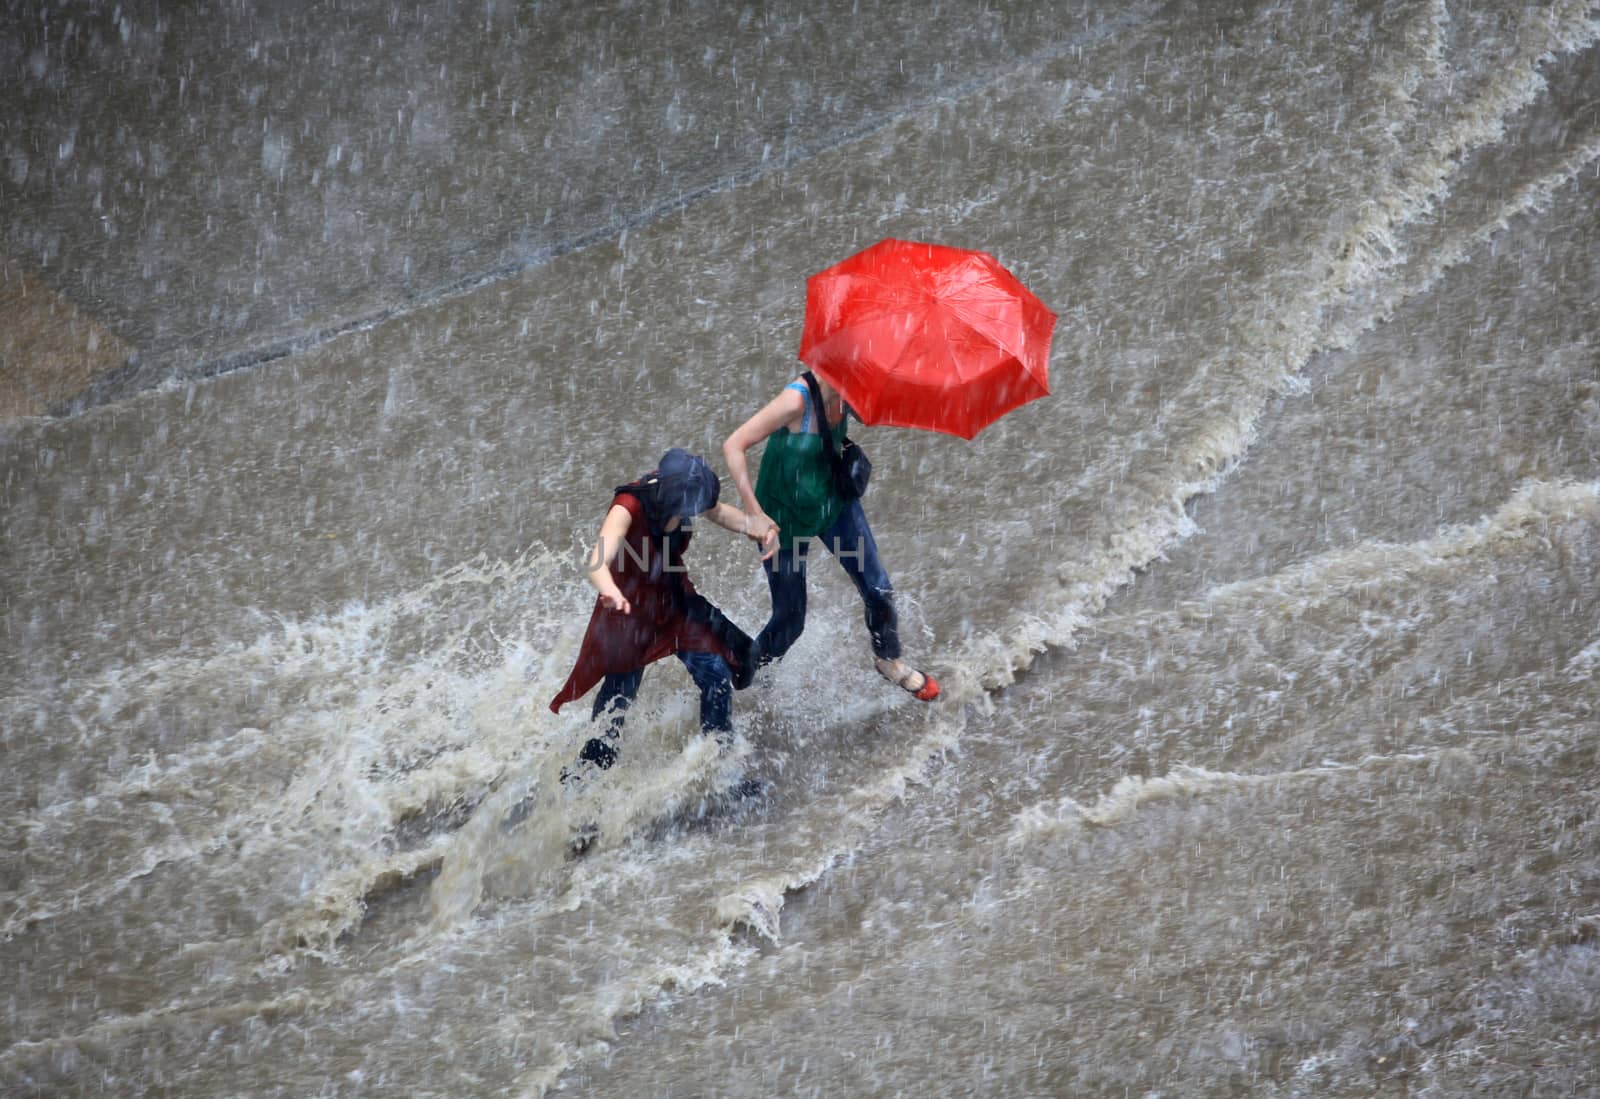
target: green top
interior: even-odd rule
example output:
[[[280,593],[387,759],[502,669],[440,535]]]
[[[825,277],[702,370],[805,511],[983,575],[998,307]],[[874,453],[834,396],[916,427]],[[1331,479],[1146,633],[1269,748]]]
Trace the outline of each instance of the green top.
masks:
[[[780,548],[791,549],[796,539],[816,536],[832,526],[848,505],[833,487],[830,462],[822,449],[823,437],[808,430],[811,409],[809,395],[802,386],[808,409],[800,433],[783,427],[769,436],[762,455],[755,493],[760,506],[780,527]],[[831,430],[836,448],[844,434],[844,422],[843,418]]]

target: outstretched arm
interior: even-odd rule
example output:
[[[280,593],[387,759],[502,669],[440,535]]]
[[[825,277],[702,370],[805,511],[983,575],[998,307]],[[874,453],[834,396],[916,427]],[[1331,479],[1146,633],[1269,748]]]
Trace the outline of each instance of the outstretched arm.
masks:
[[[743,532],[767,546],[769,535],[775,537],[777,526],[765,513],[756,498],[747,460],[747,451],[782,427],[794,425],[804,412],[804,398],[798,391],[786,388],[732,433],[723,444],[723,454],[750,525]]]
[[[720,502],[702,515],[711,521],[734,533],[748,536],[760,546],[763,551],[761,560],[768,560],[777,549],[778,537],[778,529],[769,519],[764,535],[752,534],[752,522],[745,512],[725,502]]]
[[[631,614],[631,605],[618,588],[610,568],[619,554],[632,521],[632,514],[622,505],[613,505],[606,515],[597,541],[588,558],[586,574],[589,581],[596,589],[605,605],[624,614]]]

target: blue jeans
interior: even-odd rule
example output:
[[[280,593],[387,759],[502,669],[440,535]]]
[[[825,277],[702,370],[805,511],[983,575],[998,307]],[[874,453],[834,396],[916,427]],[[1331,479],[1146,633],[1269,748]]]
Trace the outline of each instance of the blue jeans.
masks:
[[[626,711],[636,696],[644,672],[642,668],[626,673],[608,675],[603,679],[594,701],[591,720],[607,717],[604,734],[587,742],[579,757],[605,770],[615,762],[617,751],[613,743],[620,735]],[[731,732],[732,675],[723,657],[712,653],[680,650],[676,655],[689,671],[701,694],[700,716],[702,733]]]
[[[862,598],[872,649],[877,657],[897,660],[901,651],[891,582],[883,565],[859,500],[851,502],[837,520],[817,538],[838,560],[855,585]],[[772,599],[772,615],[756,640],[759,663],[767,663],[781,658],[802,634],[806,615],[806,555],[811,540],[797,540],[791,549],[783,549],[764,563]]]

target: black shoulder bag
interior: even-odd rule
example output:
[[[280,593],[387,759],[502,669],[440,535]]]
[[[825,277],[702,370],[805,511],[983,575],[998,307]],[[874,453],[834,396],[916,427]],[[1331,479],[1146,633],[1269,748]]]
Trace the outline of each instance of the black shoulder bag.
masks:
[[[827,422],[824,402],[817,379],[809,370],[803,374],[809,388],[822,440],[822,447],[831,468],[832,482],[836,492],[847,501],[852,501],[864,495],[870,478],[872,466],[862,449],[846,436],[840,447],[836,450]]]

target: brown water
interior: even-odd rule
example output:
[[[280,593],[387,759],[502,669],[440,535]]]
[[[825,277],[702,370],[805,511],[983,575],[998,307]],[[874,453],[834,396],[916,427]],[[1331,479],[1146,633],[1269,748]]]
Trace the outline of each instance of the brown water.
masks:
[[[326,272],[359,324],[254,369],[174,381],[61,420],[19,420],[2,429],[4,553],[1,1077],[8,1094],[597,1095],[1600,1095],[1600,825],[1594,813],[1600,665],[1600,217],[1600,11],[1594,4],[1406,3],[1127,6],[1114,21],[1018,7],[945,84],[918,38],[908,90],[842,122],[792,162],[770,165],[597,240],[379,318],[359,312],[394,286]],[[544,709],[571,663],[590,599],[577,564],[611,489],[674,444],[706,452],[791,375],[805,275],[884,235],[991,249],[1059,313],[1050,395],[968,442],[901,431],[861,431],[877,469],[867,508],[899,593],[908,652],[946,683],[945,700],[922,707],[875,677],[853,594],[837,569],[814,570],[809,628],[791,656],[737,698],[731,751],[696,736],[693,689],[673,661],[649,672],[616,769],[571,791],[555,781],[588,732],[581,708]],[[767,589],[746,545],[707,529],[693,547],[695,581],[739,622],[760,625]],[[203,362],[217,349],[160,309],[138,321]],[[696,26],[663,17],[652,49],[699,58]],[[741,772],[771,781],[768,797],[731,807],[707,798]],[[809,38],[802,20],[745,32],[779,57]],[[834,93],[818,69],[782,94],[802,107]],[[566,840],[587,819],[601,824],[598,848],[572,862]],[[269,294],[289,332],[323,325]],[[692,98],[709,87],[658,59]]]

